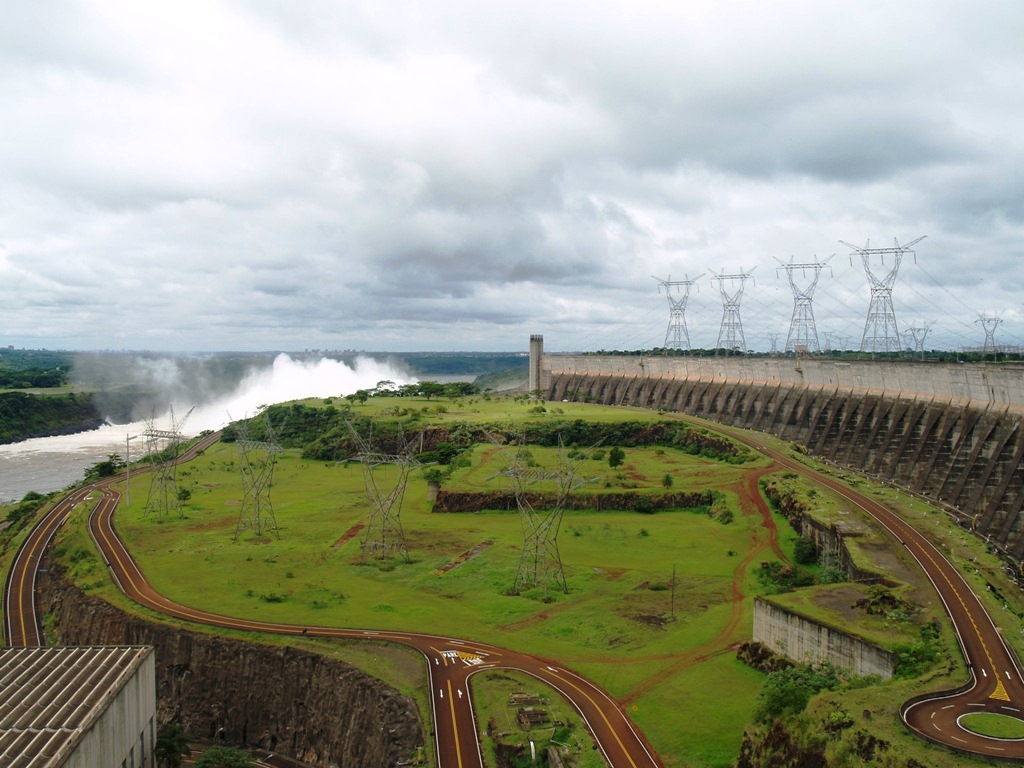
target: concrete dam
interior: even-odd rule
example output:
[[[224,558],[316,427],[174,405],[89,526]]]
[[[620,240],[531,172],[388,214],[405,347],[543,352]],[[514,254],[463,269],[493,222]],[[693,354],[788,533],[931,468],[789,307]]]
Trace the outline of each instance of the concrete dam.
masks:
[[[542,336],[532,336],[529,387],[551,401],[571,400],[635,406],[684,413],[733,426],[771,433],[805,446],[811,454],[860,470],[937,501],[958,512],[963,525],[972,528],[1018,564],[1024,556],[1024,437],[1020,425],[1024,412],[1024,364],[969,364],[902,361],[842,361],[819,358],[708,358],[653,356],[544,355]]]

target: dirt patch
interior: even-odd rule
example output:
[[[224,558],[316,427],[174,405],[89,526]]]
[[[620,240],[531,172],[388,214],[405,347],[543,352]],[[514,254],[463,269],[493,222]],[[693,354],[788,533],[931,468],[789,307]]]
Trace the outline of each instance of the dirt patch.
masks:
[[[493,545],[493,541],[489,540],[481,543],[460,555],[439,569],[432,572],[435,575],[440,575],[448,572],[471,559]]]
[[[360,523],[353,526],[334,543],[333,547],[341,547],[356,536],[365,526],[364,524]]]
[[[663,614],[634,614],[627,617],[635,622],[654,629],[664,629],[665,625],[674,620],[670,617]]]
[[[500,630],[505,631],[515,631],[538,624],[550,618],[550,613],[542,612],[518,621],[496,627]]]

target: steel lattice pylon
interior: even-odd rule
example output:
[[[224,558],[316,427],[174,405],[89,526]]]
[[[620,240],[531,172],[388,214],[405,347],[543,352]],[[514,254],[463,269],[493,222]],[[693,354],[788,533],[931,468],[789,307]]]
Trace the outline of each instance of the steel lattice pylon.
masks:
[[[927,323],[921,326],[912,326],[904,331],[907,341],[907,349],[911,348],[911,340],[913,343],[913,348],[916,353],[920,353],[923,360],[925,355],[925,340],[931,328],[931,324]]]
[[[897,352],[901,350],[900,336],[896,321],[892,298],[892,289],[904,255],[908,253],[914,254],[911,247],[925,238],[923,236],[901,247],[894,238],[894,247],[871,249],[869,241],[863,249],[844,241],[839,241],[854,250],[852,255],[859,255],[870,286],[871,297],[860,349],[861,352]],[[884,266],[885,256],[892,256],[894,264],[887,274],[881,277],[874,274],[871,267],[871,259],[876,256]]]
[[[556,587],[564,593],[569,593],[557,541],[565,506],[571,492],[577,488],[596,479],[578,479],[576,463],[570,462],[560,439],[559,444],[559,467],[555,470],[547,470],[526,466],[518,450],[507,455],[507,468],[498,474],[510,477],[519,512],[524,541],[520,560],[511,594],[519,594],[524,590],[541,586],[546,599],[550,587]],[[526,486],[543,480],[554,481],[557,488],[555,502],[549,509],[538,510],[534,507],[526,490]]]
[[[173,512],[182,518],[181,503],[176,481],[177,459],[183,436],[181,430],[194,408],[190,410],[180,421],[175,421],[173,406],[170,410],[171,430],[162,430],[155,428],[155,419],[147,420],[144,435],[148,460],[151,465],[151,482],[143,515],[148,516],[151,512],[155,512],[157,519],[162,520]]]
[[[730,275],[713,273],[712,281],[718,282],[723,304],[723,317],[716,348],[731,351],[746,351],[746,346],[740,316],[740,304],[747,279],[752,280],[753,269],[749,272]]]
[[[820,349],[812,307],[813,295],[822,270],[826,267],[832,256],[823,261],[795,264],[792,259],[788,264],[777,259],[782,267],[776,269],[785,269],[794,297],[794,308],[789,332],[784,351],[789,352],[800,351],[818,353]],[[794,276],[794,270],[800,270],[805,277],[807,270],[812,270],[813,276],[809,284],[802,288],[797,285]]]
[[[982,352],[984,354],[995,353],[1000,352],[995,342],[995,332],[999,324],[1002,324],[1002,319],[997,316],[979,315],[977,322],[981,324],[985,334],[985,340]]]
[[[695,285],[700,276],[692,280],[687,277],[682,281],[667,279],[662,279],[652,275],[654,279],[659,281],[659,292],[664,291],[669,304],[670,315],[663,348],[668,349],[690,350],[691,346],[685,319],[685,311],[691,286]],[[676,288],[677,296],[673,296],[672,289]],[[677,295],[681,286],[683,288],[681,295]]]
[[[361,545],[362,557],[388,561],[398,557],[407,563],[411,562],[400,517],[403,500],[410,472],[414,469],[423,465],[414,458],[412,450],[407,443],[405,452],[401,454],[386,454],[371,450],[369,442],[358,434],[350,423],[349,428],[361,452],[353,458],[361,463],[365,486],[371,507],[370,517],[365,529]],[[382,489],[378,468],[392,466],[398,474],[389,490]]]
[[[238,540],[244,530],[251,530],[253,539],[260,539],[267,531],[279,537],[279,532],[270,494],[277,455],[281,449],[273,438],[268,420],[267,428],[270,438],[267,442],[250,439],[247,428],[242,421],[235,426],[238,433],[237,446],[243,485],[243,501],[236,528],[234,540]]]

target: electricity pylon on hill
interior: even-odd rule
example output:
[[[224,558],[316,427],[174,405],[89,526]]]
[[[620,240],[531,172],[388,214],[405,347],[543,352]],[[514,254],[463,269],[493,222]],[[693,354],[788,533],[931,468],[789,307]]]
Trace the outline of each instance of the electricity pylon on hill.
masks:
[[[734,274],[716,273],[712,270],[712,283],[717,281],[723,304],[723,317],[716,348],[732,351],[746,352],[746,346],[740,315],[740,306],[747,279],[753,281],[752,273],[756,267],[747,272],[743,272]]]
[[[995,342],[995,332],[998,326],[1003,322],[1000,317],[980,314],[975,322],[981,324],[985,334],[985,340],[982,352],[986,355],[990,353],[994,354],[1000,351]]]
[[[663,348],[667,349],[690,350],[690,340],[685,319],[685,311],[690,289],[703,274],[692,280],[687,277],[683,280],[662,279],[652,275],[654,279],[659,281],[659,292],[664,291],[668,301],[670,310],[670,316]],[[676,296],[672,295],[675,288]]]
[[[925,323],[920,326],[912,325],[911,327],[904,330],[904,334],[907,338],[907,348],[911,349],[911,341],[913,344],[913,349],[915,353],[920,353],[922,360],[925,356],[925,341],[933,323]]]
[[[895,238],[893,247],[870,249],[870,241],[862,248],[845,241],[839,241],[853,250],[851,255],[859,255],[870,287],[870,302],[860,349],[861,352],[899,352],[901,343],[892,298],[892,290],[905,254],[917,255],[911,248],[926,237],[923,236],[901,246]],[[877,257],[884,267],[886,255],[890,257],[893,265],[887,274],[883,276],[876,275],[870,263]]]
[[[365,487],[371,508],[370,517],[365,529],[361,546],[363,561],[369,558],[385,561],[398,557],[407,563],[411,562],[400,517],[402,505],[410,473],[414,469],[424,465],[415,459],[411,443],[407,442],[404,451],[398,454],[387,454],[373,450],[369,440],[361,436],[349,422],[349,429],[359,449],[359,453],[353,458],[361,464]],[[393,467],[396,476],[385,484],[383,467]]]
[[[277,455],[282,450],[273,434],[269,419],[265,416],[268,439],[263,442],[250,438],[248,427],[244,420],[235,424],[237,435],[236,443],[243,485],[243,500],[234,538],[236,542],[245,530],[252,530],[252,539],[260,539],[266,532],[280,538],[270,494]]]
[[[789,332],[784,351],[789,352],[804,351],[812,353],[821,352],[813,314],[813,296],[821,273],[833,256],[831,256],[821,262],[815,258],[813,262],[803,263],[794,263],[792,257],[789,263],[776,258],[780,265],[779,269],[785,270],[794,298],[794,308]],[[794,270],[800,270],[806,282],[806,274],[809,269],[812,273],[812,278],[801,288],[794,277]]]
[[[148,460],[152,467],[150,487],[143,513],[144,517],[154,512],[158,520],[162,520],[173,512],[177,512],[178,517],[182,517],[181,501],[176,482],[177,461],[183,436],[182,428],[194,409],[190,409],[180,421],[175,421],[173,406],[170,410],[171,430],[163,430],[155,428],[155,417],[145,421],[146,427],[143,433]]]
[[[524,541],[519,564],[511,593],[518,594],[525,590],[540,586],[546,599],[550,587],[556,587],[565,593],[569,593],[557,541],[557,537],[565,507],[572,491],[599,478],[581,479],[578,473],[578,461],[570,461],[560,437],[558,469],[550,470],[528,466],[524,445],[515,450],[505,449],[506,468],[497,474],[510,478],[519,512]],[[545,480],[554,482],[557,488],[556,499],[549,509],[535,509],[526,486]]]

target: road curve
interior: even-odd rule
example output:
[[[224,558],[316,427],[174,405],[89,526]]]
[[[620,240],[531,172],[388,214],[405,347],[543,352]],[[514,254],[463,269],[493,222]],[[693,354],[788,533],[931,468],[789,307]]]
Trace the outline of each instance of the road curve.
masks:
[[[596,685],[552,661],[474,641],[420,633],[316,627],[255,621],[200,611],[170,600],[154,590],[114,529],[114,515],[121,497],[108,480],[77,489],[45,516],[24,542],[7,580],[4,615],[6,640],[9,645],[44,645],[36,597],[36,578],[44,552],[58,528],[77,505],[98,491],[101,495],[88,519],[89,530],[117,586],[134,602],[171,617],[212,626],[285,635],[389,641],[416,648],[427,661],[438,768],[482,768],[483,764],[468,679],[475,673],[489,669],[510,669],[526,672],[561,692],[582,717],[611,768],[660,768],[662,763],[639,731],[630,722],[617,702]]]
[[[829,477],[819,473],[745,434],[719,427],[720,431],[767,455],[786,469],[799,473],[832,490],[873,518],[905,547],[920,565],[934,586],[951,619],[970,672],[970,681],[956,689],[925,694],[913,698],[901,707],[901,718],[910,730],[926,740],[972,755],[1024,762],[1024,740],[989,738],[968,730],[960,723],[963,716],[979,712],[990,712],[1024,720],[1024,677],[1017,657],[1007,644],[978,597],[956,567],[928,539],[883,505]]]

